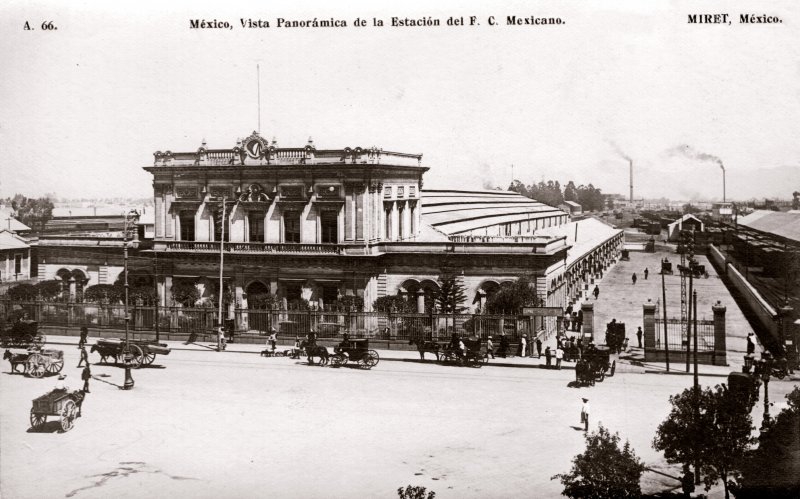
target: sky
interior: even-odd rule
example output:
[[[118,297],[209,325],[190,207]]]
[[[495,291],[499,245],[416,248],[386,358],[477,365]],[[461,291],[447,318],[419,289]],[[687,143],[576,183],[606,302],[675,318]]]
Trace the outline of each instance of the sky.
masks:
[[[773,197],[789,198],[800,185],[800,3],[792,1],[759,2],[660,1],[436,2],[318,4],[294,2],[27,2],[11,0],[0,7],[0,198],[19,193],[35,196],[53,191],[63,198],[152,196],[151,176],[140,168],[152,164],[154,151],[195,151],[205,138],[210,148],[228,148],[259,127],[257,64],[260,72],[260,133],[286,147],[304,146],[311,136],[317,148],[372,147],[423,155],[426,188],[462,188],[507,187],[513,177],[526,184],[551,179],[594,185],[607,193],[628,194],[629,158],[633,160],[635,197],[710,200],[723,198],[722,173],[718,160],[725,166],[727,200]],[[292,20],[337,18],[347,22],[347,28],[277,28],[278,17]],[[688,14],[726,12],[732,19],[732,25],[689,25]],[[561,18],[562,25],[508,26],[508,15]],[[440,27],[390,27],[392,17],[440,19]],[[783,23],[751,25],[737,23],[741,13],[777,15]],[[234,29],[190,29],[189,19],[229,21]],[[448,17],[476,16],[479,26],[446,26]],[[270,21],[268,29],[241,29],[240,18]],[[41,30],[42,21],[52,21],[57,30]],[[355,18],[370,20],[367,27],[354,27]],[[373,17],[385,21],[385,27],[371,26]]]

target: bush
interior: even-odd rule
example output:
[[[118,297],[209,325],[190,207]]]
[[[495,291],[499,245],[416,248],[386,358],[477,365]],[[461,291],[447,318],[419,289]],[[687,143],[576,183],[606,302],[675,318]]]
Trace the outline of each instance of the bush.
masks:
[[[62,291],[63,281],[58,279],[53,279],[39,282],[35,285],[37,292],[37,294],[46,300],[52,299],[58,297]]]
[[[37,292],[36,286],[29,284],[18,284],[8,289],[7,294],[10,299],[17,301],[31,301],[36,299],[38,295],[38,290]]]
[[[116,284],[97,284],[86,288],[83,293],[83,298],[85,302],[101,303],[118,304],[124,302],[125,291],[124,286],[120,286]]]
[[[275,309],[279,307],[280,302],[276,296],[270,293],[256,293],[247,295],[248,309]]]
[[[390,313],[416,313],[416,303],[412,300],[408,300],[399,295],[390,295],[378,298],[373,303],[373,310],[379,312]]]
[[[199,292],[194,284],[184,281],[173,282],[172,291],[172,296],[174,301],[186,307],[191,307],[199,300],[200,296]]]
[[[486,303],[486,313],[493,314],[520,314],[523,307],[530,306],[537,306],[541,305],[542,300],[538,297],[530,278],[524,276],[512,283],[503,284],[500,289],[489,297]]]
[[[427,491],[426,487],[418,486],[413,486],[409,485],[404,489],[400,486],[397,491],[400,499],[435,499],[435,491]]]

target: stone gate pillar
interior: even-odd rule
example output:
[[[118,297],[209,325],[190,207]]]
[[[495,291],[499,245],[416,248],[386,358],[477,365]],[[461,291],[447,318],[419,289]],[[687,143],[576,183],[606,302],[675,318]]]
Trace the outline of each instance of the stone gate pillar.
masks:
[[[583,313],[582,336],[594,339],[594,329],[593,325],[594,319],[594,314],[593,309],[595,304],[591,302],[581,302],[581,310]]]
[[[650,351],[659,350],[663,348],[663,345],[656,345],[655,317],[656,311],[656,305],[649,300],[643,304],[643,344],[646,355]]]
[[[719,300],[717,303],[712,306],[714,326],[714,352],[713,365],[727,365],[726,356],[726,322],[725,317],[726,311],[726,307],[721,304]]]

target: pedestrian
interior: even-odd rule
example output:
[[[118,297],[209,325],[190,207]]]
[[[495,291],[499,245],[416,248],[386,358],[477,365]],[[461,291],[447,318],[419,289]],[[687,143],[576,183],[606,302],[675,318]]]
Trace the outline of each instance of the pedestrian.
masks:
[[[644,270],[644,277],[646,281],[648,278],[649,273],[649,269],[646,267]]]
[[[487,341],[487,356],[491,356],[492,360],[493,359],[495,358],[494,353],[494,348],[492,338],[492,336],[488,336]]]
[[[81,368],[84,363],[84,361],[87,366],[89,365],[88,356],[88,355],[84,346],[81,350],[79,364],[76,366]]]
[[[276,350],[277,338],[277,333],[276,329],[272,326],[270,335],[268,338],[268,345],[270,346],[273,353],[273,355]],[[295,348],[297,348],[297,344],[296,343]]]
[[[519,348],[520,354],[521,357],[525,357],[527,352],[527,335],[523,334],[521,339]]]
[[[85,393],[90,393],[89,388],[89,380],[91,377],[90,365],[89,367],[88,363],[83,369],[81,377],[84,382],[83,391]]]
[[[754,354],[755,350],[755,344],[753,340],[753,333],[751,332],[752,333],[748,333],[747,340],[747,355],[751,355]]]
[[[87,344],[88,328],[84,326],[80,328],[80,337],[79,341],[78,348],[82,348]]]
[[[459,355],[462,359],[466,357],[466,347],[463,341],[463,338],[459,336],[458,339],[458,349]]]
[[[60,374],[57,381],[55,387],[54,385],[54,390],[61,391],[67,391],[68,389],[67,385],[65,380],[67,376],[66,374]]]
[[[551,350],[549,346],[547,346],[545,350],[546,366],[549,370],[551,367]]]
[[[556,369],[561,369],[561,362],[563,358],[564,354],[564,352],[562,348],[561,347],[557,347],[556,352]]]
[[[638,327],[636,334],[638,342],[638,348],[642,348],[642,337],[643,333],[641,327]]]
[[[224,329],[221,325],[220,327],[217,328],[217,351],[220,351],[225,350],[226,346],[226,341]]]
[[[536,347],[538,355],[538,358],[541,358],[542,354],[542,342],[540,337],[537,337],[536,342]]]
[[[627,337],[625,337],[622,343],[622,349],[625,353],[626,352],[628,351],[629,341]]]
[[[599,287],[597,284],[594,288],[593,293],[595,300],[597,300],[600,292]]]
[[[504,331],[501,334],[499,352],[499,356],[502,358],[506,358],[507,352],[509,345],[508,339]]]
[[[589,400],[586,398],[582,398],[583,404],[581,410],[581,422],[584,423],[584,431],[588,433],[589,423],[590,411]]]
[[[635,285],[637,280],[637,276],[635,272],[632,275],[632,284]]]

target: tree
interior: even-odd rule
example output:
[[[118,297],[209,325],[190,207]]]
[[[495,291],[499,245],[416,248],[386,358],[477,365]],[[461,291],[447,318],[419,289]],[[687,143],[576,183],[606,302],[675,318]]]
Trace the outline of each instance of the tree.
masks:
[[[528,277],[523,276],[512,283],[504,283],[499,290],[490,296],[487,300],[485,308],[487,313],[494,314],[500,314],[505,313],[514,314],[518,314],[522,312],[522,308],[528,306],[537,306],[541,304],[541,300],[537,295],[534,287],[531,281]]]
[[[37,299],[38,293],[35,285],[24,283],[8,288],[7,294],[10,299],[16,301],[31,301]]]
[[[694,464],[702,476],[707,492],[719,479],[723,481],[726,499],[729,499],[728,476],[737,469],[749,447],[755,440],[751,437],[752,422],[749,412],[752,406],[744,405],[735,397],[729,396],[726,387],[718,385],[714,388],[697,389],[689,388],[681,393],[670,397],[671,411],[669,415],[659,426],[652,445],[656,450],[663,451],[668,463],[680,463],[687,467]]]
[[[571,179],[565,187],[563,196],[565,201],[569,201],[578,202],[578,192],[574,183]]]
[[[63,290],[64,282],[59,279],[52,279],[39,282],[35,285],[37,296],[42,298],[44,300],[51,300],[59,296]]]
[[[99,284],[86,287],[83,293],[83,298],[85,302],[103,303],[118,304],[124,301],[125,293],[124,286],[117,284]]]
[[[793,391],[786,395],[788,406],[778,414],[771,426],[760,435],[758,447],[746,454],[741,466],[741,477],[738,484],[732,488],[737,499],[757,499],[765,497],[787,499],[800,497],[800,387],[795,387]]]
[[[600,425],[598,431],[585,435],[586,445],[585,452],[574,457],[572,469],[566,474],[555,475],[551,479],[559,479],[564,486],[562,494],[570,498],[597,499],[637,498],[641,496],[640,480],[645,468],[644,464],[635,454],[627,441],[620,447],[620,436],[616,433],[612,435],[609,430]]]
[[[183,306],[190,307],[199,300],[200,296],[199,292],[194,284],[184,281],[173,282],[172,290],[172,294],[174,301],[183,305]]]
[[[465,288],[457,279],[455,274],[448,272],[443,272],[438,279],[439,289],[435,296],[436,303],[442,313],[454,313],[458,312],[460,308],[460,304],[466,300]]]
[[[435,499],[435,491],[427,491],[426,487],[420,486],[414,486],[408,485],[404,490],[401,486],[397,489],[398,495],[400,499]]]
[[[11,201],[12,208],[16,213],[16,218],[21,222],[37,231],[42,231],[45,225],[52,217],[52,213],[54,206],[51,200],[46,197],[35,199],[26,197],[20,194],[15,194]]]
[[[280,302],[275,294],[268,293],[255,293],[251,294],[248,294],[247,300],[249,309],[277,309]]]
[[[363,311],[364,305],[364,299],[360,296],[346,295],[340,297],[336,303],[335,306],[341,310],[347,311],[351,311],[359,312]],[[328,303],[324,305],[328,308]]]
[[[415,301],[407,299],[400,295],[388,295],[386,296],[380,297],[373,302],[373,310],[379,312],[390,313],[413,313],[417,311]]]

